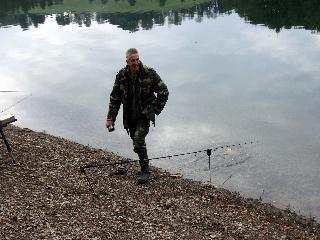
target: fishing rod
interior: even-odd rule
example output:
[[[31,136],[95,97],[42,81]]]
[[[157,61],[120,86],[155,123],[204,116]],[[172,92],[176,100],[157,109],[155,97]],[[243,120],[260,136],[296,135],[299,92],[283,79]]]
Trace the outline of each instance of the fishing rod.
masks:
[[[91,191],[95,197],[99,196],[96,194],[92,185],[89,177],[86,172],[86,169],[93,168],[102,167],[113,166],[117,165],[121,167],[117,169],[116,175],[124,175],[126,171],[122,166],[125,164],[132,164],[141,160],[129,159],[131,158],[125,158],[125,160],[100,164],[88,163],[90,164],[80,164],[80,172],[83,173],[86,180],[91,190]],[[174,157],[189,155],[194,154],[196,155],[203,152],[207,153],[208,159],[209,169],[211,172],[211,157],[212,153],[221,149],[252,144],[255,142],[251,141],[250,142],[246,142],[237,144],[229,144],[218,146],[214,148],[210,148],[203,150],[196,151],[177,154],[158,157],[147,159],[149,161],[163,159],[169,158],[170,159]],[[210,176],[210,182],[211,180],[211,174]]]
[[[3,90],[1,91],[0,92],[1,93],[12,93],[23,92],[25,91],[11,90]]]
[[[25,97],[19,100],[12,105],[0,111],[0,114],[7,111],[15,106],[19,104],[28,98],[32,96],[32,94],[30,94]],[[8,92],[7,90],[6,92]],[[17,90],[16,92],[18,92]]]
[[[212,153],[213,152],[217,151],[221,149],[245,145],[254,144],[253,140],[249,142],[247,142],[235,144],[229,144],[218,146],[214,148],[212,148],[196,151],[183,153],[171,155],[164,156],[152,158],[147,159],[148,161],[164,159],[168,158],[170,159],[175,157],[189,155],[194,154],[196,155],[203,152],[207,153],[208,157],[210,158],[209,161],[210,163],[211,159],[210,157]],[[108,166],[117,165],[129,164],[134,163],[140,161],[140,160],[131,159],[129,158],[125,158],[125,160],[121,160],[121,161],[97,164],[92,163],[81,165],[81,168],[87,168],[104,167]]]

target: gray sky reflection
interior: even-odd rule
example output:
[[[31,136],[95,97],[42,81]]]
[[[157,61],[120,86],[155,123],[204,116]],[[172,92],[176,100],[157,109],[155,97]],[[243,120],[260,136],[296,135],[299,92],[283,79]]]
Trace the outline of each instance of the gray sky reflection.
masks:
[[[251,196],[258,196],[264,190],[263,198],[283,205],[290,199],[295,207],[307,214],[310,209],[319,209],[319,203],[315,201],[319,193],[318,185],[320,181],[318,147],[320,143],[318,122],[320,101],[319,92],[320,86],[319,75],[320,37],[304,30],[283,30],[278,34],[264,27],[246,24],[235,14],[214,19],[204,19],[201,24],[187,19],[182,26],[156,27],[148,31],[129,33],[109,24],[92,24],[91,28],[78,28],[72,25],[61,28],[52,20],[46,20],[46,24],[23,32],[14,27],[0,30],[1,43],[0,76],[2,90],[23,90],[34,95],[30,98],[9,111],[16,114],[19,120],[18,125],[38,130],[45,130],[50,133],[116,152],[129,157],[134,157],[130,140],[122,127],[121,112],[116,125],[117,132],[109,135],[104,126],[107,103],[116,72],[124,65],[125,50],[133,46],[139,48],[142,62],[155,68],[168,85],[170,92],[169,102],[163,113],[157,120],[157,128],[152,128],[147,140],[151,157],[208,148],[219,142],[237,143],[249,140],[259,140],[262,144],[240,151],[251,159],[240,166],[221,169],[212,176],[214,181],[221,185],[228,176],[234,176],[223,185]],[[158,166],[181,171],[190,177],[207,180],[208,172],[194,171],[190,168],[173,167],[180,164],[162,160]],[[1,108],[13,104],[21,95],[1,95]],[[224,157],[229,160],[237,155]],[[190,161],[191,157],[180,161]],[[319,210],[315,215],[320,216]]]

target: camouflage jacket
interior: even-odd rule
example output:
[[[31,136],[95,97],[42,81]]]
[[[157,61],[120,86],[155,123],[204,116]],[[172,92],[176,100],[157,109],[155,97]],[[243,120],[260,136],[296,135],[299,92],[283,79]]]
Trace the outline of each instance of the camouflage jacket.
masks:
[[[138,92],[140,93],[138,97],[139,109],[141,109],[141,114],[146,116],[149,119],[154,122],[154,113],[158,115],[163,109],[168,99],[169,93],[167,87],[155,70],[140,63],[139,81]],[[125,129],[128,129],[128,81],[130,81],[128,74],[128,66],[119,71],[116,76],[115,82],[110,96],[109,109],[107,118],[115,121],[121,104],[123,104],[123,124]]]

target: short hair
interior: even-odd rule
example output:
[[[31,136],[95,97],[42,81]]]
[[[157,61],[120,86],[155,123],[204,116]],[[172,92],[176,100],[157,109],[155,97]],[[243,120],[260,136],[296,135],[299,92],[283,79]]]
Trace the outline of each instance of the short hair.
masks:
[[[127,60],[128,58],[131,54],[137,54],[138,52],[139,51],[135,48],[131,48],[127,50],[126,52],[126,56]]]

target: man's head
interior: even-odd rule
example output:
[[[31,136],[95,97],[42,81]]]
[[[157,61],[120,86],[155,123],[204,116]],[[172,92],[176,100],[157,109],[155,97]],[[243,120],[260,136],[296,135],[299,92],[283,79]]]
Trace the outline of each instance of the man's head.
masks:
[[[138,72],[139,70],[139,63],[140,65],[139,55],[137,49],[133,48],[131,48],[127,50],[126,55],[126,61],[129,68],[132,73]]]

